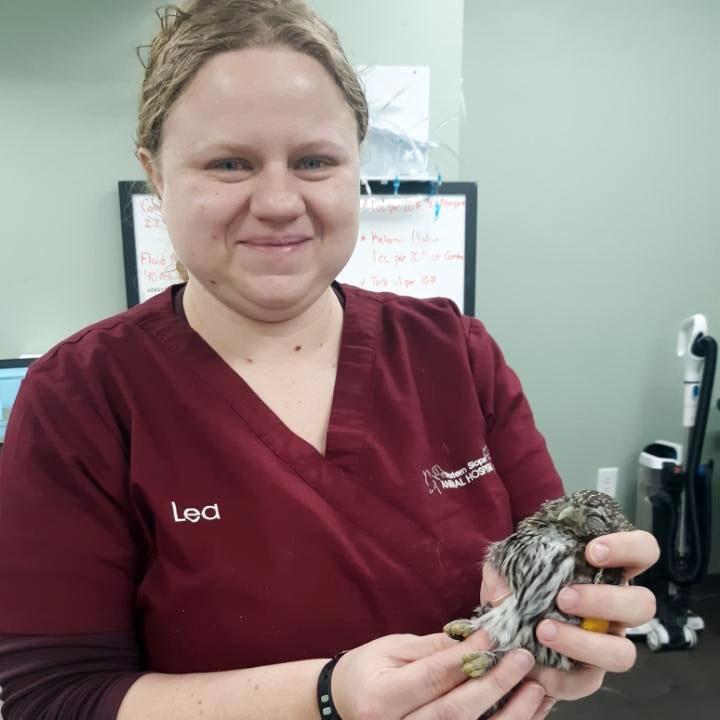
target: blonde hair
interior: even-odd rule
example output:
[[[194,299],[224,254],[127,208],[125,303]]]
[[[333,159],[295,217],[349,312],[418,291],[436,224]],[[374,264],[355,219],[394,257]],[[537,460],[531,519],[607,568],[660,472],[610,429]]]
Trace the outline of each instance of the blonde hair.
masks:
[[[159,9],[161,28],[149,47],[149,57],[144,64],[146,69],[140,97],[138,125],[135,142],[138,148],[143,147],[155,158],[161,148],[163,123],[172,105],[203,64],[213,56],[223,52],[261,46],[280,45],[313,57],[323,65],[343,94],[357,121],[359,144],[364,139],[368,125],[368,106],[363,87],[343,51],[335,30],[301,0],[190,0],[181,6],[169,5]]]

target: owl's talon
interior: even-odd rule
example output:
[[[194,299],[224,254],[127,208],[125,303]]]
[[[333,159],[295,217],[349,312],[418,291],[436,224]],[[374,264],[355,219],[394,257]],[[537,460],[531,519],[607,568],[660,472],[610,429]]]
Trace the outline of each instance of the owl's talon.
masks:
[[[457,619],[446,624],[443,629],[446,634],[452,638],[458,640],[463,640],[477,630],[477,627],[473,621],[468,619]]]
[[[480,651],[464,654],[462,660],[462,669],[469,678],[477,678],[482,676],[495,665],[496,661],[495,653],[488,651]]]

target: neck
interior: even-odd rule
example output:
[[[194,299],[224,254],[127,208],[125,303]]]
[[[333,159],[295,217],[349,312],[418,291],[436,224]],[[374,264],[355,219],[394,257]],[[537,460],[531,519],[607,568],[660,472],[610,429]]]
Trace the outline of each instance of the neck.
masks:
[[[183,307],[189,324],[229,365],[255,363],[278,365],[299,361],[338,350],[344,311],[333,289],[329,287],[312,303],[297,314],[282,320],[267,322],[247,317],[222,302],[191,278],[186,287],[183,296]]]

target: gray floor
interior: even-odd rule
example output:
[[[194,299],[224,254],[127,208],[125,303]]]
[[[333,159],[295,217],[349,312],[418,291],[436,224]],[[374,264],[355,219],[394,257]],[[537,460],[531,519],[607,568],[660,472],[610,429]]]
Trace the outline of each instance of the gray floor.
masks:
[[[553,720],[632,720],[642,719],[664,720],[720,718],[720,576],[713,576],[693,592],[692,610],[703,618],[706,625],[695,650],[653,653],[643,644],[638,643],[638,659],[635,667],[628,673],[616,675],[607,674],[604,686],[595,696],[571,703],[559,703],[549,717]]]

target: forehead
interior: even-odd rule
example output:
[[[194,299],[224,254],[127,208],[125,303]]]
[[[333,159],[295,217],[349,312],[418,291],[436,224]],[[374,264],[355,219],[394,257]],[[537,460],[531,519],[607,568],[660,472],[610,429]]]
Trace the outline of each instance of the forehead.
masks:
[[[303,141],[311,130],[316,136],[340,142],[356,137],[355,118],[341,91],[325,68],[314,58],[287,48],[274,46],[230,51],[215,55],[203,65],[185,88],[168,113],[163,128],[164,141],[187,143],[203,137],[205,141],[230,141],[242,136],[243,141],[257,142],[279,136],[289,139],[296,135]]]

